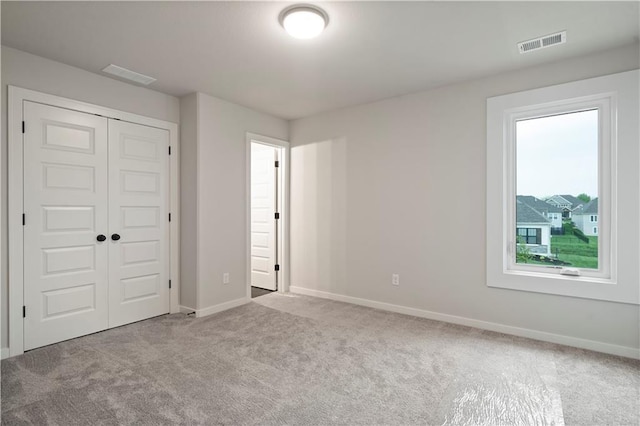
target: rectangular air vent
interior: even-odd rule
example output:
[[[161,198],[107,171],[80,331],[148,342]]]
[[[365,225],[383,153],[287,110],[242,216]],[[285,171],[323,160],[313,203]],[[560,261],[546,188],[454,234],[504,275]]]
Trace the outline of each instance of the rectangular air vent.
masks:
[[[121,78],[133,81],[140,84],[147,85],[157,80],[156,79],[127,69],[116,65],[110,64],[101,71],[108,73]]]
[[[564,43],[566,42],[566,31],[563,31],[556,33],[525,41],[518,43],[518,51],[522,54],[552,46]]]

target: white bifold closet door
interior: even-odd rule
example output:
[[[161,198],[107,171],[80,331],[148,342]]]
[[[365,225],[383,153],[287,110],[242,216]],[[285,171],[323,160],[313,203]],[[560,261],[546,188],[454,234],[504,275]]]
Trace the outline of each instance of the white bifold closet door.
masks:
[[[168,180],[167,131],[31,102],[24,102],[26,130],[24,137],[24,301],[26,313],[24,321],[24,345],[27,350],[169,312],[168,281],[168,233],[167,202]]]
[[[168,288],[169,266],[168,221],[168,186],[169,182],[168,131],[110,119],[109,124],[109,227],[110,231],[109,272],[109,327],[114,327],[169,312],[169,293]],[[114,235],[121,237],[114,241]]]
[[[108,120],[104,118],[29,102],[24,102],[24,117],[29,127],[24,136],[24,246],[24,302],[26,310],[24,326],[24,346],[27,350],[108,328],[108,241],[97,242],[97,235],[108,233],[108,205],[107,132]]]

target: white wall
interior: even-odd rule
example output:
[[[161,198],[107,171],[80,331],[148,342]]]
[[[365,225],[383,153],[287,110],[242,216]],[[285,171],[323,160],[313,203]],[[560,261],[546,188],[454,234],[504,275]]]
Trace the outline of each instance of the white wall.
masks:
[[[591,222],[591,217],[595,215],[591,214],[576,214],[574,213],[571,218],[577,228],[581,230],[585,235],[590,236],[598,236],[599,232],[594,233],[593,228],[595,227],[599,229],[599,222]]]
[[[197,100],[197,208],[197,251],[196,255],[197,309],[208,311],[219,305],[245,298],[248,279],[246,275],[247,266],[246,225],[247,209],[246,174],[246,132],[254,133],[284,140],[288,140],[288,122],[281,119],[203,94],[197,93]],[[222,284],[222,275],[227,271],[230,275],[230,284]],[[181,268],[194,267],[183,263]]]
[[[632,305],[486,287],[485,280],[486,212],[486,99],[493,96],[639,68],[639,46],[635,44],[589,56],[508,73],[292,121],[289,132],[292,145],[291,204],[291,285],[306,289],[328,292],[429,311],[630,348],[640,347],[639,308]],[[400,273],[400,286],[391,286],[391,273]]]
[[[551,224],[552,228],[562,228],[562,213],[549,213],[549,215],[553,215],[554,219],[551,219]]]
[[[2,237],[1,276],[0,297],[2,301],[1,307],[1,345],[4,349],[8,344],[8,310],[7,299],[8,295],[7,246],[7,129],[6,123],[7,85],[13,85],[91,103],[115,109],[177,123],[180,118],[179,110],[180,106],[177,98],[144,88],[127,84],[116,80],[3,46],[1,51],[2,59],[1,75],[2,91],[2,135],[1,139],[2,175],[2,224],[1,233]]]
[[[598,228],[600,223],[596,222],[592,222],[591,219],[592,215],[597,217],[597,215],[590,214],[575,214],[575,212],[572,216],[572,221],[575,223],[576,227],[580,229],[585,235],[590,236],[597,236],[598,232],[594,233],[593,230],[594,227]]]

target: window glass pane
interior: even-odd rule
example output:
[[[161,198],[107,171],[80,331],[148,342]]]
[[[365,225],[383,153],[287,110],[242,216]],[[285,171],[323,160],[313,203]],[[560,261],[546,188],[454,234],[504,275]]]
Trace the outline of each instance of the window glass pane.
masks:
[[[590,224],[598,219],[598,109],[588,110],[516,121],[516,224],[517,228],[527,228],[527,233],[523,234],[518,229],[517,236],[516,262],[537,265],[550,265],[594,269],[598,269],[598,230]]]

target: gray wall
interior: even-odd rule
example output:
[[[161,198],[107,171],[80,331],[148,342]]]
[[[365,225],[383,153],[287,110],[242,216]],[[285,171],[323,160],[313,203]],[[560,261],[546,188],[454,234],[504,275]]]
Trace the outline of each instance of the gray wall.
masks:
[[[2,226],[0,234],[2,235],[1,278],[0,292],[2,317],[1,322],[1,345],[4,349],[8,344],[8,281],[7,260],[7,134],[6,127],[7,84],[82,101],[154,118],[178,123],[180,118],[180,106],[177,98],[151,90],[117,81],[116,80],[3,46],[1,51],[2,57],[1,77],[2,89],[2,135],[1,139],[2,175]]]
[[[191,309],[198,309],[197,278],[196,274],[197,268],[197,243],[198,239],[197,216],[198,196],[197,163],[198,149],[197,140],[197,112],[198,108],[197,101],[197,94],[194,93],[180,98],[180,189],[180,203],[181,207],[180,226],[180,242],[181,248],[180,271],[180,304]]]
[[[249,132],[284,140],[288,140],[288,121],[281,119],[203,94],[198,93],[197,156],[198,192],[197,218],[198,226],[197,278],[198,282],[198,308],[203,309],[245,297],[247,289],[247,267],[246,222],[247,206],[246,133]],[[226,272],[230,273],[230,284],[222,284],[222,275]]]
[[[486,287],[486,99],[493,96],[639,68],[639,48],[637,44],[584,57],[508,73],[292,121],[290,127],[292,150],[291,190],[291,285],[295,286],[505,325],[633,348],[639,348],[639,307],[632,305]],[[400,286],[391,286],[391,273],[400,273]]]

